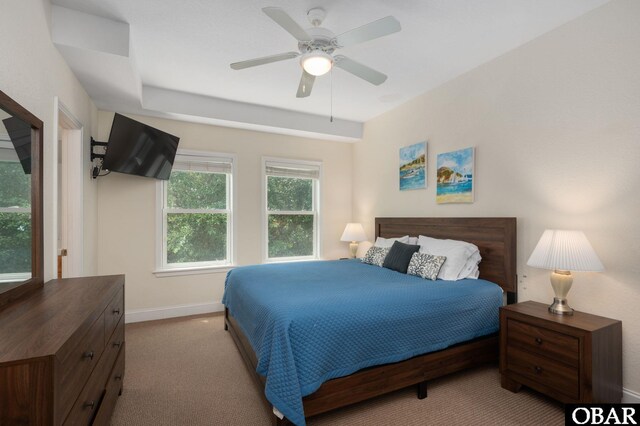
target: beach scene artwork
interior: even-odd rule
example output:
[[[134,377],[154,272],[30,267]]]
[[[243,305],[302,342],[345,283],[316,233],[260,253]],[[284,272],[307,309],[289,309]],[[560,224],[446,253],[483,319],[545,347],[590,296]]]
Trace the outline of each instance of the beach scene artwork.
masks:
[[[473,203],[474,199],[473,183],[474,175],[474,147],[438,154],[437,159],[437,184],[436,199],[437,203]]]
[[[427,142],[421,142],[415,144],[400,148],[399,155],[400,159],[399,176],[399,184],[400,190],[405,190],[422,189],[426,188],[426,156]]]

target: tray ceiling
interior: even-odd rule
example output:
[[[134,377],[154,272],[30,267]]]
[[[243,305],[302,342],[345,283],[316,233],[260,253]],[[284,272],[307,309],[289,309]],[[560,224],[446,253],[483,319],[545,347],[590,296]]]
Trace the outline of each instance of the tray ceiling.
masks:
[[[314,1],[108,0],[54,0],[55,7],[52,20],[54,42],[99,108],[127,112],[176,117],[286,133],[306,132],[308,136],[355,140],[360,137],[362,123],[513,49],[607,2],[603,0],[487,0],[335,1]],[[267,6],[283,7],[302,27],[309,27],[305,12],[312,7],[323,7],[327,13],[323,26],[337,34],[389,15],[396,16],[403,29],[398,33],[340,50],[341,54],[368,65],[388,75],[387,82],[374,86],[339,69],[316,79],[311,97],[295,98],[301,69],[297,59],[236,71],[229,67],[229,63],[298,49],[296,41],[260,10]],[[105,24],[104,33],[96,31],[94,43],[87,45],[82,28],[70,31],[68,8],[82,13],[75,22],[88,22],[81,17],[94,17]],[[127,33],[130,48],[104,52],[103,38],[120,40]],[[332,103],[335,122],[328,123]],[[287,119],[288,110],[296,112],[295,119]],[[271,121],[260,122],[259,118],[267,115]],[[145,94],[154,98],[145,101]],[[110,37],[111,30],[118,34]]]

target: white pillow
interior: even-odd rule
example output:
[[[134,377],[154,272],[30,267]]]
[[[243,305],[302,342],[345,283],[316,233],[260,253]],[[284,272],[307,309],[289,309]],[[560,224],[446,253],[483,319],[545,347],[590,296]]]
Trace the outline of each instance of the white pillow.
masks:
[[[376,247],[390,248],[396,240],[397,241],[407,244],[409,241],[409,236],[407,235],[402,237],[396,238],[388,238],[388,239],[380,237],[377,237],[376,241],[374,245]]]
[[[409,237],[408,240],[408,244],[413,245],[417,245],[418,243],[418,237]]]
[[[463,241],[436,239],[420,235],[418,241],[421,247],[420,252],[438,256],[445,256],[446,260],[438,274],[438,278],[444,280],[451,280],[453,281],[461,279],[460,276],[465,276],[463,270],[469,260],[474,254],[479,253],[477,246]],[[474,256],[472,261],[477,263]],[[468,274],[473,271],[465,271]]]
[[[478,266],[482,258],[478,250],[470,256],[465,264],[462,269],[458,277],[458,280],[470,278],[468,279],[478,279],[479,275],[479,268]]]

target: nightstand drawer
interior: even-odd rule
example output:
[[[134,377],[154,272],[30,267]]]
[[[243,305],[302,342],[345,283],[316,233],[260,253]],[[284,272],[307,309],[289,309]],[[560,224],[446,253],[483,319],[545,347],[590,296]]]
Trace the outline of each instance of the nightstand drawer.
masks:
[[[520,346],[524,349],[564,362],[577,367],[579,362],[580,347],[578,338],[544,328],[525,323],[514,319],[507,320],[507,338],[510,344]]]
[[[550,314],[547,304],[532,301],[528,301],[500,307],[500,367],[502,387],[516,393],[524,385],[536,390],[565,403],[620,403],[622,396],[622,325],[620,321],[576,311],[571,316]]]
[[[569,366],[563,363],[555,361],[549,358],[522,350],[510,344],[507,348],[507,369],[547,387],[551,387],[573,399],[579,399],[579,372],[578,368]]]

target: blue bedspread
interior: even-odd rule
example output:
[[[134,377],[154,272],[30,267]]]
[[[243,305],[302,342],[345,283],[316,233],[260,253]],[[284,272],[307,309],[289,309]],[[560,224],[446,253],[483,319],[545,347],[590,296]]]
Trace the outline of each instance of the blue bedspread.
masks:
[[[404,360],[420,354],[442,349],[454,344],[496,332],[498,328],[499,307],[502,303],[502,289],[495,284],[483,280],[431,281],[351,260],[271,264],[239,267],[228,273],[223,301],[249,340],[258,358],[257,372],[266,378],[265,394],[268,400],[295,425],[305,425],[302,397],[313,393],[326,380],[347,375],[366,367]]]

